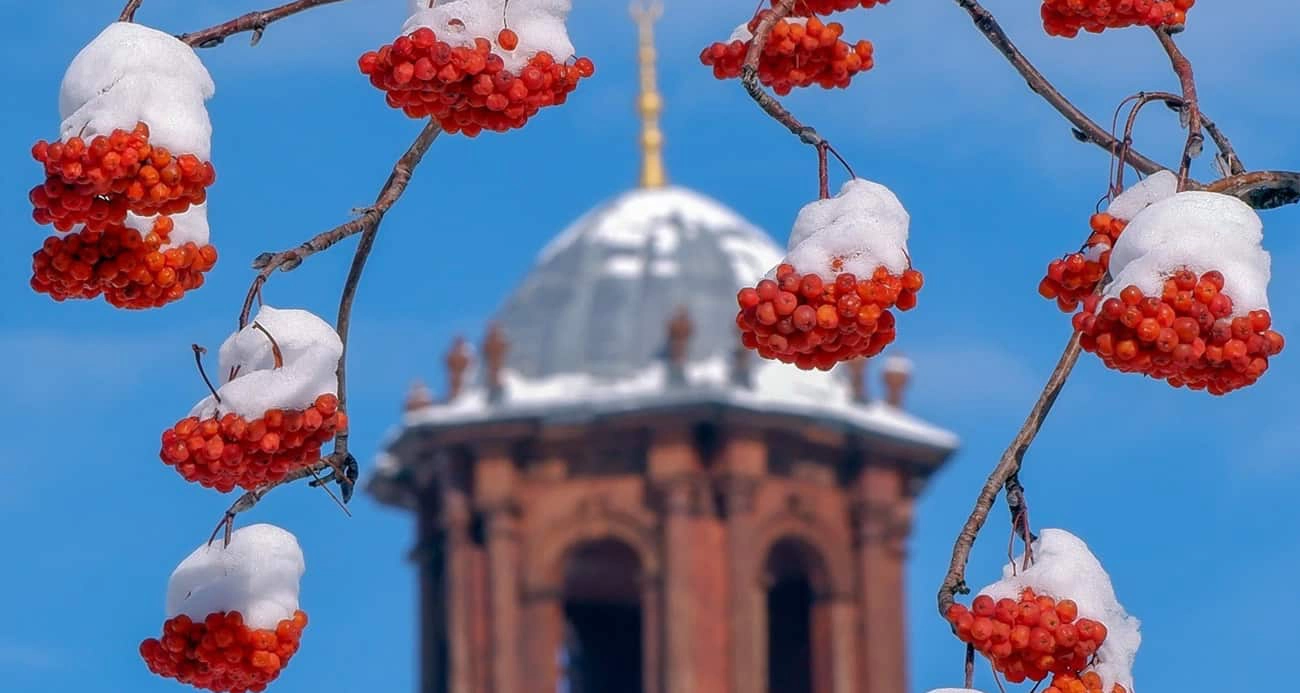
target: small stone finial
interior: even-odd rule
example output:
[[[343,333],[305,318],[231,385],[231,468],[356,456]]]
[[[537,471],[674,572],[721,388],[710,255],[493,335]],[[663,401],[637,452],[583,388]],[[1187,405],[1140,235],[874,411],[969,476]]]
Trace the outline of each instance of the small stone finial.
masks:
[[[416,380],[411,385],[408,391],[403,407],[405,412],[413,412],[433,405],[434,402],[431,390],[421,380]]]
[[[895,356],[886,359],[883,367],[884,375],[884,381],[887,393],[887,402],[894,407],[902,408],[904,393],[911,377],[913,366],[912,362],[905,357]]]
[[[668,350],[668,360],[670,379],[674,384],[685,383],[685,368],[689,351],[689,344],[694,328],[689,312],[683,305],[676,312],[667,324]]]
[[[850,374],[852,401],[858,404],[864,404],[869,401],[868,386],[866,374],[867,370],[867,361],[864,357],[850,361],[848,364]]]
[[[445,399],[449,402],[455,400],[463,390],[465,377],[471,361],[471,353],[468,344],[464,338],[458,335],[454,340],[445,358],[445,363],[447,370],[447,394]]]
[[[494,323],[490,326],[482,348],[486,370],[486,374],[489,400],[495,402],[500,400],[504,394],[504,387],[502,377],[502,373],[509,345],[505,335],[499,324]]]

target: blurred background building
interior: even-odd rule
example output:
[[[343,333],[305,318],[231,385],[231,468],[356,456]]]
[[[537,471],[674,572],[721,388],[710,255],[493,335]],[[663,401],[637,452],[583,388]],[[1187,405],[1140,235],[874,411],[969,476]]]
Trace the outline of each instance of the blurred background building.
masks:
[[[586,214],[552,241],[492,322],[478,349],[459,339],[445,356],[447,391],[439,398],[420,385],[412,389],[399,427],[367,488],[379,501],[412,511],[419,541],[412,555],[420,579],[420,693],[901,693],[907,690],[903,591],[905,551],[915,499],[930,476],[957,448],[956,436],[907,414],[902,406],[911,366],[901,357],[883,359],[881,393],[869,391],[865,362],[822,373],[757,360],[738,344],[735,294],[778,263],[783,253],[765,234],[728,208],[688,189],[668,184],[663,164],[652,29],[657,10],[639,10],[643,155],[639,187]]]

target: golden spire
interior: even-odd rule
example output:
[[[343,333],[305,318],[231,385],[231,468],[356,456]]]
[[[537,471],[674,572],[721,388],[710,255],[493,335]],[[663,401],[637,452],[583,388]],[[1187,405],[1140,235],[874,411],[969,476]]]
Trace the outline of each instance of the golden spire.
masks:
[[[654,43],[654,24],[663,14],[662,4],[656,0],[650,5],[644,4],[646,0],[639,0],[631,6],[632,15],[637,22],[639,31],[640,94],[638,104],[643,126],[641,135],[642,155],[641,187],[647,189],[660,188],[666,186],[666,176],[662,153],[664,138],[659,126],[659,117],[663,107],[663,102],[657,88],[656,69],[656,51]]]

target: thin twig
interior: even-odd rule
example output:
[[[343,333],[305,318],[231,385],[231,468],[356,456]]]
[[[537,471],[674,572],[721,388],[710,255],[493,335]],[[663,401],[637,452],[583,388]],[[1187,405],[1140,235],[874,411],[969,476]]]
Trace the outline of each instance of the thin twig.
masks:
[[[323,5],[340,2],[343,0],[297,0],[280,6],[266,10],[251,12],[241,16],[206,29],[180,35],[179,39],[196,48],[208,48],[218,46],[227,38],[233,35],[253,31],[251,45],[257,45],[269,24],[297,13]]]
[[[816,147],[818,156],[819,195],[819,199],[825,200],[830,197],[829,190],[828,159],[828,153],[829,145],[823,142]]]
[[[1186,190],[1192,160],[1201,154],[1204,139],[1196,87],[1191,63],[1177,46],[1169,31],[1163,27],[1152,30],[1169,56],[1173,69],[1180,81],[1183,94],[1183,112],[1187,120],[1188,135],[1178,172],[1179,190]]]
[[[339,499],[329,487],[327,483],[322,479],[316,471],[312,470],[311,474],[313,481],[309,486],[322,488],[329,497],[330,497],[348,518],[352,517],[352,514],[344,502]],[[330,472],[331,476],[335,474],[333,471]]]
[[[142,4],[143,0],[129,0],[122,11],[119,16],[119,22],[134,22],[135,14]]]
[[[195,359],[198,370],[203,380],[218,404],[222,403],[222,399],[208,377],[203,366],[202,357],[207,351],[205,348],[197,344],[192,344]]]
[[[1019,50],[1000,26],[992,14],[976,0],[955,0],[957,4],[970,15],[975,25],[1025,79],[1030,89],[1042,97],[1074,126],[1076,137],[1082,141],[1094,143],[1116,156],[1120,149],[1120,143],[1117,139],[1070,102]],[[1126,158],[1129,164],[1139,171],[1148,175],[1166,168],[1135,150],[1129,149]]]
[[[273,365],[275,369],[283,368],[284,363],[283,354],[278,343],[271,333],[266,328],[256,321],[254,321],[251,326],[265,335],[272,346]]]
[[[969,593],[965,578],[965,570],[973,544],[988,515],[999,492],[1013,475],[1018,474],[1024,457],[1060,393],[1081,352],[1080,335],[1076,332],[1072,336],[1065,350],[1025,422],[986,481],[971,513],[955,542],[949,568],[938,591],[938,607],[941,615],[946,615],[957,593]]]
[[[975,650],[973,643],[968,643],[966,649],[964,667],[964,686],[968,689],[973,689],[974,665],[975,660],[974,656]]]
[[[252,268],[260,270],[247,293],[240,315],[239,324],[241,328],[247,325],[255,297],[260,295],[261,288],[275,271],[290,271],[298,267],[305,258],[322,251],[351,236],[377,225],[384,215],[406,190],[411,174],[442,130],[434,121],[430,121],[424,128],[395,165],[390,176],[380,191],[373,206],[364,210],[357,218],[321,233],[294,248],[276,253],[263,253],[254,260]]]

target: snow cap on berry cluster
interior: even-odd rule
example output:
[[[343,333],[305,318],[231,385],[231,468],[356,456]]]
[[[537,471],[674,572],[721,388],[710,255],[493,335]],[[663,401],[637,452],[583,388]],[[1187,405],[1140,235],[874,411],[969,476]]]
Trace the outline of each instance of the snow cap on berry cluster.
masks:
[[[134,23],[119,22],[110,25],[78,53],[66,71],[60,90],[61,137],[65,140],[77,136],[87,139],[119,129],[130,131],[141,121],[150,127],[150,144],[163,147],[175,154],[193,154],[203,160],[210,159],[211,124],[204,103],[215,94],[215,84],[192,48],[169,34]]]
[[[1112,217],[1126,221],[1131,220],[1150,205],[1175,195],[1178,190],[1178,177],[1170,171],[1163,169],[1147,177],[1125,190],[1111,201],[1106,211]]]
[[[1066,531],[1057,529],[1044,529],[1033,545],[1033,561],[1028,569],[1021,569],[1024,560],[1022,555],[1003,568],[1003,578],[979,592],[996,600],[1005,599],[1018,600],[1026,588],[1058,600],[1069,599],[1077,604],[1079,617],[1101,622],[1107,628],[1107,636],[1096,654],[1096,662],[1092,669],[1103,679],[1103,691],[1111,691],[1117,682],[1133,693],[1132,669],[1141,640],[1139,620],[1129,615],[1117,600],[1110,578],[1101,564],[1082,540]]]
[[[168,620],[182,614],[199,623],[211,613],[238,611],[248,626],[254,629],[274,629],[280,621],[292,618],[299,607],[299,582],[306,569],[303,553],[294,535],[283,529],[269,524],[255,524],[232,532],[229,547],[220,540],[200,546],[175,569],[168,582],[166,609]]]
[[[861,179],[852,179],[845,183],[837,196],[807,204],[798,214],[789,241],[789,250],[786,261],[802,274],[816,274],[831,282],[840,272],[851,273],[860,278],[869,278],[878,267],[884,267],[894,276],[900,275],[910,267],[907,244],[910,216],[898,199],[887,187]]]
[[[311,405],[322,394],[338,394],[337,367],[343,352],[343,345],[337,333],[328,323],[308,311],[295,309],[278,309],[264,305],[249,325],[228,338],[220,348],[219,365],[223,384],[217,390],[217,397],[209,396],[196,405],[189,415],[202,419],[234,413],[248,420],[260,418],[270,409],[303,410]],[[276,369],[273,345],[267,333],[273,338],[282,355],[283,366]]]
[[[402,33],[409,34],[422,27],[433,30],[438,39],[454,46],[472,46],[477,38],[489,39],[495,54],[502,58],[506,69],[517,75],[533,56],[546,51],[558,62],[564,62],[576,53],[567,31],[566,20],[571,8],[571,0],[504,0],[444,0],[433,7],[415,0],[413,14],[404,25]],[[519,43],[514,50],[506,50],[495,41],[503,28],[509,28],[517,34]]]
[[[1165,279],[1184,267],[1199,275],[1212,270],[1221,272],[1225,279],[1223,291],[1233,302],[1234,316],[1242,316],[1253,310],[1268,310],[1267,289],[1271,274],[1271,257],[1261,246],[1263,235],[1262,220],[1251,207],[1235,197],[1211,192],[1193,191],[1178,193],[1152,204],[1134,217],[1116,243],[1110,259],[1113,281],[1107,289],[1106,296],[1117,296],[1126,286],[1135,285],[1147,296],[1160,297]]]

